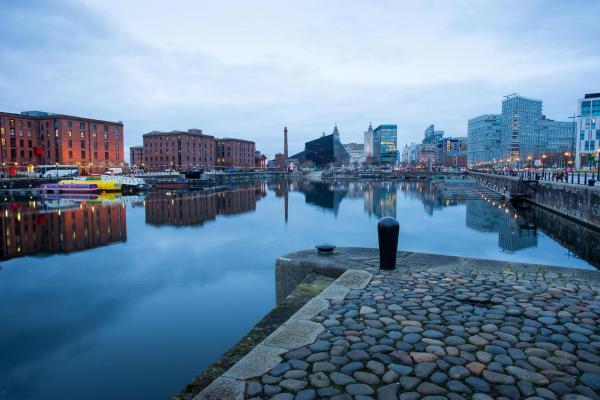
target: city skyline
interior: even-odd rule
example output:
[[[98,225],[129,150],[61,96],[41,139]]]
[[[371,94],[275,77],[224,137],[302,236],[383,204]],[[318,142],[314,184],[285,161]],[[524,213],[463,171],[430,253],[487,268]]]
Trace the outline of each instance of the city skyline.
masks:
[[[0,110],[14,112],[37,109],[115,121],[123,120],[126,126],[125,155],[130,146],[141,145],[143,134],[155,130],[200,128],[209,135],[238,137],[256,141],[256,147],[271,157],[282,150],[281,129],[289,127],[289,154],[301,151],[304,142],[313,139],[337,123],[344,143],[361,141],[369,122],[398,125],[398,148],[420,139],[424,127],[431,123],[444,127],[448,136],[466,136],[468,119],[491,111],[503,96],[514,92],[544,100],[544,113],[562,121],[575,113],[580,94],[599,91],[588,83],[600,59],[597,41],[585,39],[595,28],[593,16],[600,10],[600,3],[581,1],[570,4],[547,2],[474,4],[469,2],[404,4],[329,3],[325,8],[309,1],[293,8],[267,2],[261,5],[230,2],[221,5],[132,1],[118,7],[115,1],[54,2],[3,1],[6,21],[0,29],[4,62],[0,69]],[[161,30],[153,28],[160,19]],[[355,101],[367,95],[368,101]]]

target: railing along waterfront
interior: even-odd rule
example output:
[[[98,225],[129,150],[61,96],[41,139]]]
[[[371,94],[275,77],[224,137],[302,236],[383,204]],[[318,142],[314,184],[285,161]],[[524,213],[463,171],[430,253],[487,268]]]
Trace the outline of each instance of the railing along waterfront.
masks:
[[[596,182],[600,182],[600,171],[586,171],[582,172],[576,171],[552,170],[532,171],[501,171],[479,170],[469,170],[473,172],[485,173],[494,175],[518,177],[524,180],[533,181],[545,181],[558,182],[582,185],[594,186]]]

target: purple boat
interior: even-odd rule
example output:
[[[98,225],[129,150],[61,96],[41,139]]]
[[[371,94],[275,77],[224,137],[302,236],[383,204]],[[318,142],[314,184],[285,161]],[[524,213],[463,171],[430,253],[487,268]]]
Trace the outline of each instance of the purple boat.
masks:
[[[43,184],[41,187],[41,191],[62,191],[85,192],[92,192],[100,190],[97,185],[98,184],[77,183],[51,183],[47,184]]]

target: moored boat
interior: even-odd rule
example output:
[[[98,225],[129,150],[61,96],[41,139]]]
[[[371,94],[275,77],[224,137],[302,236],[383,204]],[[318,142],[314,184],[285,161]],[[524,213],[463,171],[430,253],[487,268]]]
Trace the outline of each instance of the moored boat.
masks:
[[[52,183],[44,184],[39,188],[43,191],[76,192],[84,192],[88,193],[99,192],[120,192],[122,189],[122,184],[113,180],[102,179],[101,175],[92,175],[84,178],[61,180],[57,183]]]

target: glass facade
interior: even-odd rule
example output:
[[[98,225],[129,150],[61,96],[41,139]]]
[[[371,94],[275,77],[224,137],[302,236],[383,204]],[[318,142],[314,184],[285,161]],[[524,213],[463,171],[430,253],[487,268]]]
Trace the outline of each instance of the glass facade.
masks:
[[[472,165],[482,163],[490,163],[500,162],[502,155],[500,147],[502,126],[502,120],[500,115],[494,114],[487,114],[479,116],[468,121],[468,137],[467,160],[468,165]]]
[[[542,101],[517,95],[506,96],[502,104],[502,114],[498,115],[494,114],[483,115],[469,120],[468,135],[469,139],[468,156],[468,165],[475,165],[484,163],[500,164],[504,166],[524,166],[531,165],[534,160],[540,160],[544,154],[548,161],[553,160],[554,163],[565,163],[564,153],[573,153],[575,142],[575,128],[573,123],[547,119],[542,113]]]
[[[305,149],[303,157],[307,161],[311,161],[318,167],[324,167],[330,165],[348,165],[350,160],[350,156],[341,143],[338,135],[334,134],[330,134],[319,138],[309,142],[305,143]]]
[[[548,120],[543,120],[540,125],[541,135],[544,141],[544,153],[560,153],[569,152],[573,150],[575,137],[574,134],[574,124],[571,122],[567,122]]]
[[[380,163],[393,166],[397,164],[397,157],[398,153],[397,144],[397,125],[379,125],[374,131],[374,144],[379,142],[379,146],[373,146],[378,147],[380,152],[379,157]]]
[[[502,123],[503,127],[501,137],[501,149],[502,157],[508,165],[523,165],[524,161],[529,157],[538,157],[543,151],[543,145],[539,126],[542,119],[542,101],[528,98],[516,95],[506,97],[502,104]]]
[[[600,147],[600,93],[595,93],[591,94],[586,94],[584,99],[580,99],[579,102],[577,121],[577,134],[575,146],[576,155],[575,162],[577,167],[589,167],[594,166],[596,161],[600,156],[598,150]]]

